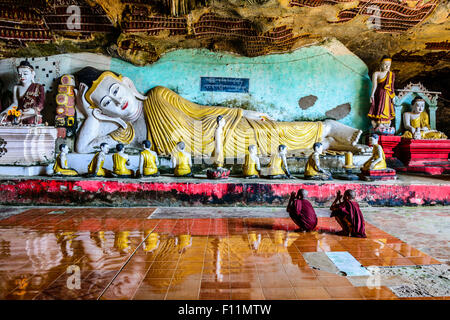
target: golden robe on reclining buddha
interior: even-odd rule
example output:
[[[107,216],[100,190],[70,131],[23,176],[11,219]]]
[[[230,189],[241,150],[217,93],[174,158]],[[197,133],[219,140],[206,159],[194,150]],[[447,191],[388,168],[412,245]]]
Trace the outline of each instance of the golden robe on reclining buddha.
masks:
[[[278,145],[283,144],[292,152],[311,148],[314,143],[321,141],[325,149],[359,151],[364,147],[356,144],[362,132],[333,120],[313,122],[279,122],[271,120],[269,116],[263,113],[235,108],[215,106],[204,106],[188,101],[169,89],[159,86],[150,90],[146,97],[138,92],[130,79],[107,71],[103,72],[91,67],[87,67],[77,72],[76,76],[79,86],[77,97],[77,105],[86,118],[77,136],[76,151],[80,153],[94,152],[94,147],[103,142],[114,144],[118,142],[137,147],[145,139],[150,140],[154,151],[161,155],[170,155],[179,141],[185,141],[186,150],[195,156],[210,155],[214,149],[214,132],[217,116],[222,115],[226,121],[224,129],[224,157],[234,157],[244,155],[248,145],[255,144],[264,156],[276,152]]]

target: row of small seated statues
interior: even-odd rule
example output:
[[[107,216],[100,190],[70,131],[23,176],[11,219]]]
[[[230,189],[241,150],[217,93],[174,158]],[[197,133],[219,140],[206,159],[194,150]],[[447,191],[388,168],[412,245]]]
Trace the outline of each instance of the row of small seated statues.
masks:
[[[113,166],[113,170],[109,170],[104,167],[105,160],[109,150],[109,145],[105,143],[100,144],[100,151],[96,153],[88,166],[88,177],[112,177],[127,178],[156,177],[160,175],[158,168],[159,164],[158,154],[151,150],[151,142],[145,139],[142,143],[142,150],[139,157],[139,166],[136,172],[126,167],[130,165],[129,157],[125,152],[125,147],[122,143],[116,144],[116,153],[112,154]],[[294,177],[289,170],[286,158],[287,148],[285,145],[279,145],[276,153],[272,155],[268,168],[268,173],[266,177],[270,179],[290,179]],[[323,147],[320,142],[316,142],[313,147],[314,151],[309,157],[305,167],[305,171],[304,175],[305,179],[320,180],[331,180],[332,176],[329,171],[321,167],[320,162],[320,156],[323,151]],[[171,165],[174,170],[174,176],[179,177],[193,177],[192,170],[192,161],[191,154],[185,151],[185,142],[179,142],[171,156]],[[378,136],[374,133],[370,138],[370,143],[373,148],[372,156],[366,162],[361,169],[362,173],[375,170],[386,170],[385,156],[382,148],[378,143]],[[257,147],[254,145],[249,145],[242,169],[242,176],[248,179],[260,178],[261,174],[261,167],[260,160],[257,154]],[[69,153],[69,148],[65,143],[59,146],[60,152],[56,159],[53,169],[55,175],[64,176],[76,176],[80,174],[76,171],[68,166],[67,154]],[[215,167],[219,170],[228,170],[222,168],[223,162],[217,162],[216,156]]]

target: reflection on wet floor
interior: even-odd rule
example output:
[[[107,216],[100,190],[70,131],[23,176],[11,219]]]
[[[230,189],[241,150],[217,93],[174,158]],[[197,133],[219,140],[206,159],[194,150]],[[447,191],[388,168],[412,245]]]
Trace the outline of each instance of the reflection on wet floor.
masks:
[[[364,266],[387,266],[436,264],[440,262],[370,224],[366,224],[367,239],[349,238],[335,235],[340,229],[334,219],[319,217],[318,231],[307,233],[293,232],[297,228],[288,218],[146,219],[155,210],[151,208],[123,209],[86,208],[42,208],[29,210],[0,220],[0,299],[252,299],[393,299],[398,298],[386,287],[372,288],[365,286],[355,287],[345,276],[311,268],[303,257],[303,253],[341,251],[347,251]]]

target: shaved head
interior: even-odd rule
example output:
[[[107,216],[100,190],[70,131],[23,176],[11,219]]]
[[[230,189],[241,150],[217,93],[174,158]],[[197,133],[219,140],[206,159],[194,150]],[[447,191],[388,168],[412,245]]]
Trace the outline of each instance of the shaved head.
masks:
[[[349,198],[347,199],[351,200],[355,199],[356,195],[355,191],[350,189],[347,189],[344,193],[344,197]]]
[[[308,191],[304,189],[299,189],[297,195],[300,199],[306,199],[308,195]]]

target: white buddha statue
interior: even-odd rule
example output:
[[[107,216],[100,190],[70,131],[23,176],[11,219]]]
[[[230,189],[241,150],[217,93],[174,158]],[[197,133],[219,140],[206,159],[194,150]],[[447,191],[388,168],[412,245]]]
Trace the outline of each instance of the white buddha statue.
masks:
[[[447,136],[443,133],[436,130],[431,130],[429,121],[429,117],[425,109],[425,100],[420,97],[415,97],[411,104],[412,112],[405,112],[403,115],[403,124],[406,131],[405,132],[402,137],[406,138],[419,139],[447,139]]]
[[[269,155],[277,151],[277,146],[281,144],[286,145],[288,149],[294,152],[311,148],[315,142],[322,142],[324,149],[358,152],[367,149],[367,146],[357,145],[361,131],[332,120],[313,122],[275,122],[263,113],[235,108],[229,108],[217,106],[204,106],[188,101],[169,89],[159,86],[150,90],[146,96],[139,93],[130,79],[108,71],[103,72],[89,66],[76,73],[79,89],[77,95],[77,105],[86,118],[77,136],[76,151],[80,153],[89,153],[94,151],[94,147],[102,143],[115,144],[119,142],[138,148],[144,139],[152,142],[153,150],[160,155],[169,155],[179,141],[186,142],[186,151],[195,156],[205,156],[211,154],[215,147],[214,142],[217,115],[222,115],[224,119],[223,134],[224,139],[222,153],[224,157],[236,157],[240,154],[244,154],[250,144],[256,145],[262,155]]]
[[[40,113],[44,109],[45,95],[44,85],[35,82],[35,71],[29,62],[25,60],[21,62],[17,68],[17,72],[19,79],[19,83],[13,87],[13,103],[0,114],[1,123],[12,121],[8,117],[8,111],[14,109],[21,112],[20,122],[24,124],[42,124],[42,117]]]

